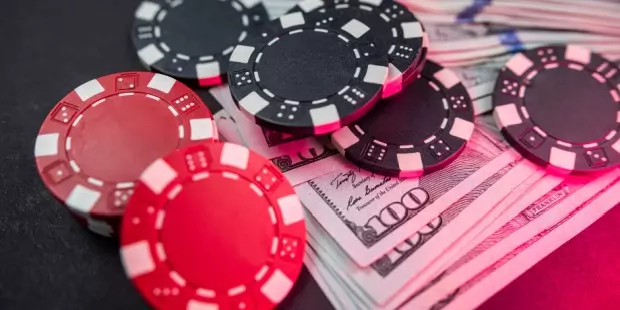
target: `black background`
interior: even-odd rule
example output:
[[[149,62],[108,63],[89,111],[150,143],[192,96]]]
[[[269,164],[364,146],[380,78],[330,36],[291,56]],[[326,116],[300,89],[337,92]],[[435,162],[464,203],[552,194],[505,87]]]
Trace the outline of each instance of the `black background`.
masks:
[[[36,170],[33,155],[34,143],[40,124],[57,101],[77,86],[93,78],[121,71],[142,70],[130,41],[129,34],[134,11],[139,0],[108,1],[100,0],[40,0],[36,1],[3,1],[0,10],[0,180],[0,309],[149,309],[124,274],[120,263],[117,241],[92,235],[74,221],[62,205],[53,199],[40,180]],[[609,276],[611,271],[618,271],[618,259],[596,260],[597,253],[603,253],[610,248],[597,242],[597,235],[592,228],[553,254],[490,300],[485,307],[490,309],[502,305],[526,305],[527,301],[518,297],[535,290],[540,298],[546,298],[544,283],[539,280],[553,274],[537,267],[551,264],[557,274],[572,274],[591,283]],[[280,307],[286,309],[331,309],[330,305],[305,268],[293,290]],[[620,220],[620,212],[614,212],[613,218],[606,217],[605,223],[593,225],[607,234]],[[557,255],[571,255],[573,264],[562,266],[563,258]],[[555,288],[570,288],[572,283],[554,283]],[[214,113],[220,109],[215,102],[206,102]],[[611,302],[613,289],[606,295],[596,295]],[[606,234],[602,242],[617,241]],[[198,91],[204,99],[206,91]]]

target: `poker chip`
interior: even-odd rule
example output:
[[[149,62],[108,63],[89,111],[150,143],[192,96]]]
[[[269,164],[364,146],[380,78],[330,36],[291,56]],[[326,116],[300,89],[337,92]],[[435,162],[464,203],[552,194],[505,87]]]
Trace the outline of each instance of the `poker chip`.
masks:
[[[211,113],[195,93],[186,86],[172,78],[159,74],[147,72],[126,72],[113,74],[91,80],[76,88],[58,102],[45,119],[37,137],[34,150],[38,171],[47,188],[73,212],[78,215],[90,229],[104,235],[111,234],[123,213],[126,203],[133,192],[134,182],[151,162],[177,148],[192,143],[217,140],[217,132]]]
[[[215,0],[188,0],[180,1],[158,0],[146,0],[141,3],[135,12],[135,19],[131,36],[138,55],[141,61],[148,69],[174,77],[192,86],[207,86],[220,84],[225,82],[228,65],[228,59],[235,46],[253,31],[255,27],[269,20],[266,9],[261,1]]]
[[[71,216],[80,224],[85,227],[90,231],[99,235],[107,237],[116,237],[118,234],[118,227],[120,227],[121,217],[117,217],[99,218],[90,216],[86,214],[78,214],[74,212],[70,212]]]
[[[579,174],[603,171],[620,165],[620,96],[619,92],[620,76],[619,67],[599,55],[577,46],[548,46],[530,50],[516,55],[509,60],[498,76],[493,96],[494,114],[495,121],[508,142],[526,158],[550,170],[564,174]]]
[[[319,135],[332,132],[360,118],[379,100],[387,74],[387,57],[378,53],[369,26],[356,19],[336,19],[324,24],[317,22],[319,15],[294,12],[265,24],[258,36],[249,36],[235,48],[230,58],[229,73],[229,83],[233,99],[244,113],[249,116],[259,125],[274,130],[299,135]]]
[[[143,296],[157,309],[270,309],[282,301],[292,287],[302,268],[305,245],[305,224],[302,206],[289,182],[270,161],[245,147],[229,143],[206,143],[192,145],[175,151],[153,162],[141,175],[123,218],[121,238],[121,256],[126,273]]]
[[[387,56],[389,60],[388,78],[384,85],[382,97],[386,98],[399,92],[407,85],[403,82],[414,80],[408,76],[416,76],[414,72],[418,65],[426,56],[425,38],[426,34],[423,26],[413,13],[401,4],[391,0],[373,1],[352,0],[344,2],[337,0],[305,0],[300,2],[290,10],[290,12],[301,11],[306,13],[317,12],[321,23],[328,22],[333,19],[350,19],[354,18],[362,22],[370,28],[369,30],[376,39],[377,52]]]
[[[347,126],[332,134],[332,141],[336,147],[346,158],[360,167],[382,175],[401,177],[416,177],[439,169],[451,162],[463,151],[474,130],[474,113],[471,100],[466,89],[457,76],[450,70],[427,60],[420,76],[399,94],[383,100],[368,114],[352,125]]]

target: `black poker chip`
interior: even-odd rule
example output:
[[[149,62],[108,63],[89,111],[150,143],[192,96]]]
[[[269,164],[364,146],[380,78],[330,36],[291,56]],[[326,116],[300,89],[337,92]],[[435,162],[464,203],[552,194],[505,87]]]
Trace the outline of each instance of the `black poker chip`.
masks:
[[[471,99],[465,87],[453,72],[431,61],[427,61],[421,74],[414,82],[398,94],[380,101],[372,111],[354,124],[343,128],[332,134],[332,142],[345,157],[358,166],[378,174],[403,178],[420,176],[444,167],[455,159],[464,149],[474,130],[474,112]]]
[[[266,10],[262,2],[255,0],[144,0],[135,11],[135,19],[131,35],[132,40],[140,60],[148,69],[171,76],[187,84],[194,86],[206,86],[217,85],[225,82],[228,66],[228,58],[237,44],[254,31],[257,26],[269,20]]]
[[[581,174],[602,171],[620,166],[620,74],[618,66],[599,55],[579,46],[568,45],[540,47],[518,54],[511,58],[500,72],[495,87],[493,99],[495,121],[509,143],[525,157],[539,165],[561,174]]]
[[[229,84],[233,99],[244,113],[250,116],[257,124],[267,128],[297,135],[319,135],[332,132],[359,119],[380,99],[383,85],[387,76],[387,57],[378,52],[368,26],[356,19],[339,17],[323,21],[318,14],[295,12],[265,24],[258,36],[249,36],[235,48],[230,58],[229,73]]]
[[[370,31],[377,39],[377,48],[378,52],[386,55],[389,60],[388,78],[384,86],[382,97],[386,98],[399,92],[405,87],[407,81],[413,81],[417,75],[415,71],[423,62],[426,56],[427,44],[427,37],[423,25],[409,9],[403,5],[391,0],[370,1],[356,0],[341,1],[337,0],[303,0],[296,5],[289,11],[317,12],[322,20],[328,21],[332,18],[354,18],[359,20],[370,27]]]

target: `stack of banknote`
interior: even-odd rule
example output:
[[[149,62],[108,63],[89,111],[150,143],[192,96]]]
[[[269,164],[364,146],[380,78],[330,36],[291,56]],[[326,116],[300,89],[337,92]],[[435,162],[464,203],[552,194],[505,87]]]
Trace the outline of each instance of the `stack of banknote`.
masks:
[[[620,169],[596,177],[562,176],[552,175],[525,159],[505,142],[488,112],[492,109],[491,95],[498,72],[509,57],[520,50],[554,43],[582,45],[613,60],[620,60],[620,2],[609,0],[519,0],[515,1],[433,0],[401,0],[423,21],[430,40],[429,58],[453,69],[460,77],[474,100],[477,117],[475,131],[463,154],[446,168],[432,174],[413,179],[399,179],[375,175],[347,163],[330,144],[327,139],[294,137],[260,128],[241,114],[231,99],[227,86],[211,89],[211,93],[225,108],[214,116],[223,139],[247,146],[271,159],[295,186],[298,195],[305,207],[308,238],[305,264],[334,307],[340,309],[471,309],[476,307],[546,256],[593,223],[620,202]],[[274,17],[294,6],[294,1],[272,0],[267,2]]]

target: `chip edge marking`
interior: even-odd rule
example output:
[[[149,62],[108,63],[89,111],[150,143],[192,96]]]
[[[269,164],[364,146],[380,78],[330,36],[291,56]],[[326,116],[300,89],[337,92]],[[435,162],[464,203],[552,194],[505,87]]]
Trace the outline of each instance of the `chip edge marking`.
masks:
[[[74,89],[75,92],[82,102],[85,102],[91,98],[105,91],[104,87],[101,84],[97,79],[94,79],[86,82]]]
[[[162,92],[168,94],[176,83],[176,81],[174,78],[161,74],[155,73],[147,85],[149,88],[161,91]]]
[[[241,45],[241,44],[236,46],[231,55],[229,59],[229,62],[234,62],[239,63],[246,64],[249,62],[252,55],[255,49],[255,48],[251,46]]]
[[[149,244],[147,240],[142,240],[121,246],[120,250],[123,264],[125,271],[129,278],[134,278],[152,272],[156,269],[156,265],[151,254]]]
[[[370,64],[367,67],[366,73],[363,80],[364,82],[373,84],[382,85],[384,84],[388,76],[389,71],[387,66],[383,66]]]
[[[434,78],[442,84],[446,89],[450,89],[454,86],[460,84],[461,82],[458,76],[451,70],[447,68],[443,68],[434,74]]]
[[[424,32],[422,26],[420,22],[403,22],[405,23],[401,23],[401,28],[405,39],[418,38],[422,38],[424,34]]]
[[[263,295],[273,303],[277,304],[284,299],[292,287],[293,285],[293,281],[281,271],[279,269],[275,269],[271,276],[267,280],[261,287],[260,290]]]
[[[257,114],[269,105],[269,101],[268,101],[263,98],[255,91],[254,91],[249,94],[239,101],[239,104],[243,109],[245,111],[253,116]]]
[[[224,143],[221,154],[220,159],[220,164],[228,166],[235,167],[242,170],[246,170],[249,164],[250,150],[242,146],[230,143]]]
[[[220,63],[216,61],[211,61],[213,62],[200,63],[196,64],[195,68],[197,73],[197,78],[200,79],[206,79],[210,78],[219,77],[221,74]]]
[[[340,28],[347,33],[358,39],[366,34],[370,29],[367,25],[360,21],[356,19],[352,19]]]
[[[219,306],[216,304],[192,299],[188,301],[186,310],[219,310]]]
[[[38,135],[35,141],[35,148],[34,153],[35,157],[54,156],[58,154],[59,133],[51,133],[45,134]]]
[[[349,147],[356,144],[360,141],[358,137],[352,131],[349,126],[346,126],[333,133],[331,139],[335,147],[339,150],[341,154],[344,154]]]
[[[420,175],[424,168],[424,164],[423,164],[421,155],[418,151],[413,153],[397,153],[397,161],[400,171],[399,175],[408,177],[412,177],[418,175]]]
[[[614,143],[613,143],[611,147],[618,153],[620,154],[620,139],[619,139]]]
[[[296,12],[292,13],[286,14],[279,18],[281,25],[282,28],[285,29],[299,25],[301,25],[305,24],[305,22],[304,15],[300,12]]]
[[[143,64],[148,67],[156,63],[165,57],[165,54],[154,44],[152,43],[145,46],[137,51],[138,56]]]
[[[549,162],[552,165],[559,168],[564,169],[568,171],[573,171],[575,167],[577,154],[573,152],[564,150],[556,147],[551,147],[550,151]]]
[[[516,104],[511,103],[506,105],[496,106],[494,109],[493,114],[495,121],[497,125],[500,129],[519,124],[524,123],[518,112]]]
[[[77,184],[71,191],[66,199],[65,204],[74,210],[84,213],[89,213],[94,207],[101,196],[101,192],[91,189],[80,184]]]
[[[278,198],[277,200],[277,204],[283,219],[283,223],[288,226],[296,223],[305,220],[303,212],[303,207],[296,194],[292,194],[287,196]]]
[[[324,6],[326,4],[321,0],[306,0],[299,2],[297,5],[301,10],[307,13],[316,10],[316,9]]]
[[[312,122],[315,128],[332,125],[338,126],[340,121],[340,117],[337,108],[334,104],[330,104],[322,107],[310,109],[309,112]]]
[[[519,53],[511,58],[505,65],[505,68],[509,69],[511,71],[516,75],[518,76],[522,76],[526,71],[534,65],[532,61],[524,54],[523,53]]]
[[[134,16],[138,19],[146,21],[152,21],[155,17],[161,8],[162,7],[158,4],[154,2],[150,1],[143,1],[140,5],[136,10]]]
[[[579,46],[573,45],[567,45],[566,47],[565,54],[565,58],[572,61],[577,62],[584,65],[590,63],[592,54],[591,53],[588,49]]]
[[[142,174],[141,173],[140,179],[152,192],[159,195],[178,175],[175,169],[168,164],[165,160],[161,159],[156,159],[152,164],[148,166]]]
[[[458,117],[454,119],[454,123],[450,131],[450,135],[460,138],[466,141],[468,141],[471,137],[473,133],[475,127],[474,123],[471,122]]]
[[[199,140],[203,140],[210,139],[214,138],[214,121],[210,118],[198,118],[189,120],[190,124],[190,140],[194,141]]]

